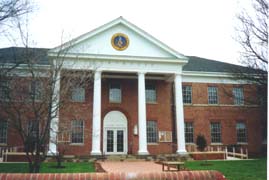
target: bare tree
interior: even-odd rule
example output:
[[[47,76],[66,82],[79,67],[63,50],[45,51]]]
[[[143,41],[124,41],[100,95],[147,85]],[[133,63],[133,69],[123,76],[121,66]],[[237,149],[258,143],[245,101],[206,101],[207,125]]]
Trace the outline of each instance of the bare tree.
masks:
[[[24,19],[25,15],[29,14],[32,11],[33,7],[28,1],[30,0],[1,0],[0,3],[0,38],[7,38],[9,32],[15,29],[19,26],[21,26],[22,20]],[[0,76],[0,88],[1,86],[1,79],[6,76],[7,73],[11,72],[11,71],[22,63],[23,59],[18,60],[15,56],[17,52],[14,52],[10,51],[8,56],[13,56],[12,61],[13,62],[8,61],[11,59],[5,59],[1,57],[7,55],[3,53],[5,52],[0,52],[0,69],[1,67]],[[20,52],[18,52],[18,54],[20,54]],[[20,28],[19,31],[21,30]]]
[[[239,42],[243,49],[241,53],[241,60],[243,64],[250,68],[250,73],[243,72],[239,74],[241,78],[251,81],[260,86],[260,90],[267,93],[266,87],[267,89],[267,81],[268,59],[268,28],[267,24],[268,18],[268,4],[267,0],[254,0],[252,5],[255,12],[251,13],[246,12],[248,11],[243,11],[237,16],[240,24],[236,28],[238,35],[236,40]]]
[[[253,0],[252,5],[253,9],[249,11],[245,10],[240,13],[237,17],[239,22],[236,28],[237,34],[236,40],[239,42],[243,49],[241,53],[241,62],[249,68],[247,70],[243,68],[237,68],[234,72],[235,78],[250,82],[256,85],[257,96],[264,113],[263,128],[264,126],[263,135],[264,139],[266,139],[267,125],[267,98],[268,64],[268,24],[267,26],[268,18],[268,0]]]
[[[54,129],[50,128],[54,118],[58,117],[60,108],[68,108],[68,101],[70,101],[70,94],[74,87],[84,87],[91,84],[92,80],[92,71],[73,71],[63,68],[65,57],[61,54],[67,51],[59,51],[59,56],[52,60],[46,59],[47,64],[42,64],[42,58],[47,58],[46,53],[42,55],[42,51],[25,47],[24,50],[24,63],[10,71],[5,77],[5,89],[1,90],[0,108],[1,110],[0,115],[2,119],[6,119],[11,128],[15,129],[19,135],[23,144],[25,153],[29,163],[29,171],[34,173],[39,172],[41,164],[45,159],[49,150],[47,145],[49,144],[50,138],[50,134]],[[59,85],[59,80],[61,81],[61,89],[59,93],[57,90],[57,82]],[[58,134],[58,130],[54,133]],[[59,73],[61,78],[59,79]]]
[[[19,19],[20,18],[24,15],[30,12],[32,9],[28,0],[1,0],[0,3],[0,31],[3,30],[3,26],[10,26],[10,21]]]

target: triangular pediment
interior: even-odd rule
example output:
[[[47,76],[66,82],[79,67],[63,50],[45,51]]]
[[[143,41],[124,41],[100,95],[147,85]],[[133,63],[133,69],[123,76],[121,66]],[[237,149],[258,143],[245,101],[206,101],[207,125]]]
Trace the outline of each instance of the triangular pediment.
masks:
[[[82,35],[62,45],[51,50],[50,53],[56,53],[60,51],[64,51],[68,56],[68,54],[89,55],[112,56],[141,57],[145,58],[150,57],[150,58],[179,59],[187,59],[185,56],[173,50],[144,31],[124,19],[124,18],[120,17],[92,31]],[[126,49],[117,49],[118,43],[117,45],[119,39],[112,39],[118,34],[123,35],[123,44]],[[126,41],[129,43],[126,45]]]

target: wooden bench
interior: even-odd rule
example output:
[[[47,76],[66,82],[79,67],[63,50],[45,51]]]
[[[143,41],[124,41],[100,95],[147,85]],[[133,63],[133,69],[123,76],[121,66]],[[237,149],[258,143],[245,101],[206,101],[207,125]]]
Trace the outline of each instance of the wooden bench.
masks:
[[[170,167],[175,167],[176,165],[177,171],[180,171],[184,166],[185,165],[184,162],[172,161],[164,161],[166,162],[161,162],[162,166],[162,171],[165,171],[165,170],[165,166],[167,166],[167,170],[166,171],[171,171],[170,170]]]

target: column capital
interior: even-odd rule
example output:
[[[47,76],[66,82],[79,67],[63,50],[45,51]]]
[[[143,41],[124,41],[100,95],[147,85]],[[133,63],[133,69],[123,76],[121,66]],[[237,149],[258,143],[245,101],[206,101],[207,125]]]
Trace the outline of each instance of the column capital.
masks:
[[[181,76],[182,76],[182,73],[174,73],[174,77]]]
[[[144,71],[138,71],[137,74],[140,75],[144,75],[148,72]]]
[[[94,72],[94,74],[98,74],[97,73],[101,74],[102,72],[102,70],[98,69],[97,68]]]

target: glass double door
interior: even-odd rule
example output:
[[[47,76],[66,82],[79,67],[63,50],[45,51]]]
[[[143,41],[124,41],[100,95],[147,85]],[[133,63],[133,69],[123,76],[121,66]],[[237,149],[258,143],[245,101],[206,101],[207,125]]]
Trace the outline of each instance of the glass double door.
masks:
[[[106,137],[105,148],[106,154],[125,154],[126,144],[126,131],[123,129],[106,129],[105,135]]]

